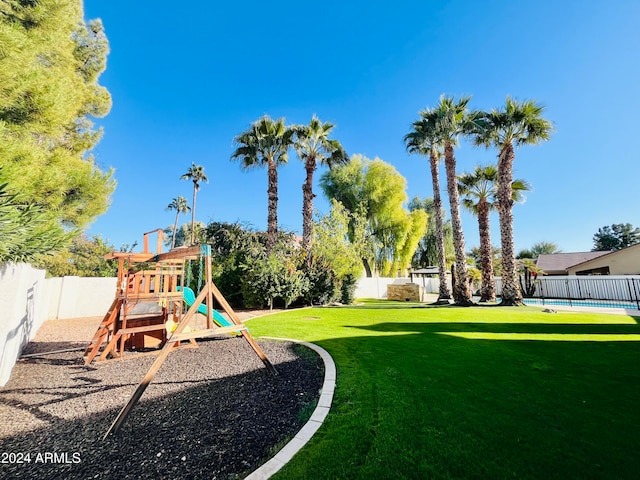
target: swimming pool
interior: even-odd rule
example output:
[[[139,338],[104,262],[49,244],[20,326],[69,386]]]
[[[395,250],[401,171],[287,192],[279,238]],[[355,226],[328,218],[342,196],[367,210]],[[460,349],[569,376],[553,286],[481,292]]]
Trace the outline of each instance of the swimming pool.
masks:
[[[610,308],[633,309],[640,309],[637,303],[620,300],[621,301],[613,300],[581,300],[557,299],[525,298],[523,302],[527,305],[553,306],[554,305],[563,306],[586,307]]]

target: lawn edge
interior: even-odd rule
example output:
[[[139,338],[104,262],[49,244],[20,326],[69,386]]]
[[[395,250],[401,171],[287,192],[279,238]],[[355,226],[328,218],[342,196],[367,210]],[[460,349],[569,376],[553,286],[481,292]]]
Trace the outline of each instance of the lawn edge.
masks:
[[[309,348],[319,354],[324,363],[325,369],[324,380],[318,403],[313,413],[308,421],[296,434],[277,454],[245,478],[245,480],[264,480],[268,479],[277,472],[293,458],[308,442],[326,419],[332,404],[336,381],[336,369],[334,360],[327,351],[315,344],[294,339],[274,337],[258,337],[265,340],[282,341],[292,342]]]

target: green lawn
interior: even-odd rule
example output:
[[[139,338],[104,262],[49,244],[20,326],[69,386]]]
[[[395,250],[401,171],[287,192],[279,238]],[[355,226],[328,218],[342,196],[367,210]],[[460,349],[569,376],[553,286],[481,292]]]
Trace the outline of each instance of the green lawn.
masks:
[[[277,475],[277,479],[496,478],[638,478],[640,470],[640,327],[635,317],[579,313],[544,313],[537,308],[433,307],[391,302],[370,302],[358,307],[301,309],[249,321],[252,335],[294,338],[313,342],[325,348],[334,358],[339,376],[331,413],[312,441]]]

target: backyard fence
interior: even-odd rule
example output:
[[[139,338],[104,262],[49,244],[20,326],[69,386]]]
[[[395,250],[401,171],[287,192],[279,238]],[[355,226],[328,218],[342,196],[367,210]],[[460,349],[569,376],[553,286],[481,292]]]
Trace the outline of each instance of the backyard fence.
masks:
[[[106,313],[112,301],[116,286],[116,278],[83,278],[79,277],[45,278],[45,271],[33,268],[30,264],[1,264],[0,269],[0,309],[3,313],[0,323],[0,387],[7,382],[14,364],[29,341],[33,339],[38,329],[45,320],[50,319],[102,316]]]
[[[411,279],[406,277],[393,278],[389,277],[363,277],[358,280],[355,292],[355,298],[364,298],[387,299],[387,289],[388,285],[398,285],[411,283]],[[424,293],[439,293],[439,278],[435,277],[416,277],[413,282],[423,287]],[[448,277],[447,281],[451,289],[451,283],[449,278]]]
[[[40,326],[47,316],[48,297],[44,287],[45,271],[36,269],[27,264],[1,264],[0,269],[0,307],[2,314],[0,321],[0,387],[8,381],[12,368],[23,349],[34,336]]]
[[[601,276],[540,276],[535,281],[535,290],[529,298],[534,299],[539,299],[539,303],[553,305],[586,306],[640,309],[640,275],[611,275]],[[497,291],[499,296],[501,293],[501,278],[496,276]]]

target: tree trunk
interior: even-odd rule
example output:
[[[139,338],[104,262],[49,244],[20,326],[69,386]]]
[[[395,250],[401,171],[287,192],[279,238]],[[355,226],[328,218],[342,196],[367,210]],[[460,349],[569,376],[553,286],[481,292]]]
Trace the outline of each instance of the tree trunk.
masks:
[[[442,204],[440,194],[438,163],[438,157],[436,153],[432,151],[430,155],[430,166],[433,188],[434,210],[435,217],[438,260],[439,282],[439,294],[437,302],[446,303],[451,299],[451,295],[447,281],[446,259],[442,212]]]
[[[480,302],[493,302],[496,298],[496,292],[495,281],[493,271],[493,253],[490,236],[489,204],[486,199],[482,198],[479,202],[478,207],[478,216],[480,243],[480,249],[482,277],[481,295]]]
[[[371,278],[372,276],[372,272],[368,259],[363,257],[362,260],[366,275],[367,278]]]
[[[512,170],[515,156],[512,143],[508,143],[501,150],[498,163],[498,207],[501,239],[502,257],[502,289],[501,304],[506,306],[521,305],[523,301],[516,275],[516,268],[513,235],[513,218],[512,209],[514,202],[512,192],[513,175]]]
[[[180,210],[178,208],[176,215],[176,217],[173,228],[172,243],[171,248],[172,250],[175,246],[176,237],[178,221],[179,219]]]
[[[445,146],[445,162],[447,181],[447,186],[450,204],[450,209],[452,225],[457,279],[453,292],[454,301],[458,305],[469,305],[473,303],[470,295],[467,280],[467,271],[464,238],[460,214],[460,206],[458,192],[456,173],[456,162],[453,148],[450,142],[447,142]]]
[[[303,230],[302,247],[308,254],[311,246],[312,238],[313,204],[314,195],[312,189],[313,176],[316,169],[316,160],[315,156],[311,155],[307,157],[305,164],[306,174],[306,178],[305,182],[302,186],[303,196],[303,206],[302,210],[303,218]]]
[[[197,190],[197,186],[194,182],[194,189],[192,207],[191,233],[191,245],[195,245],[195,220],[196,202]]]
[[[270,158],[268,161],[268,208],[267,235],[267,253],[269,253],[275,248],[277,236],[277,214],[278,192],[278,183],[277,168],[274,160]]]

